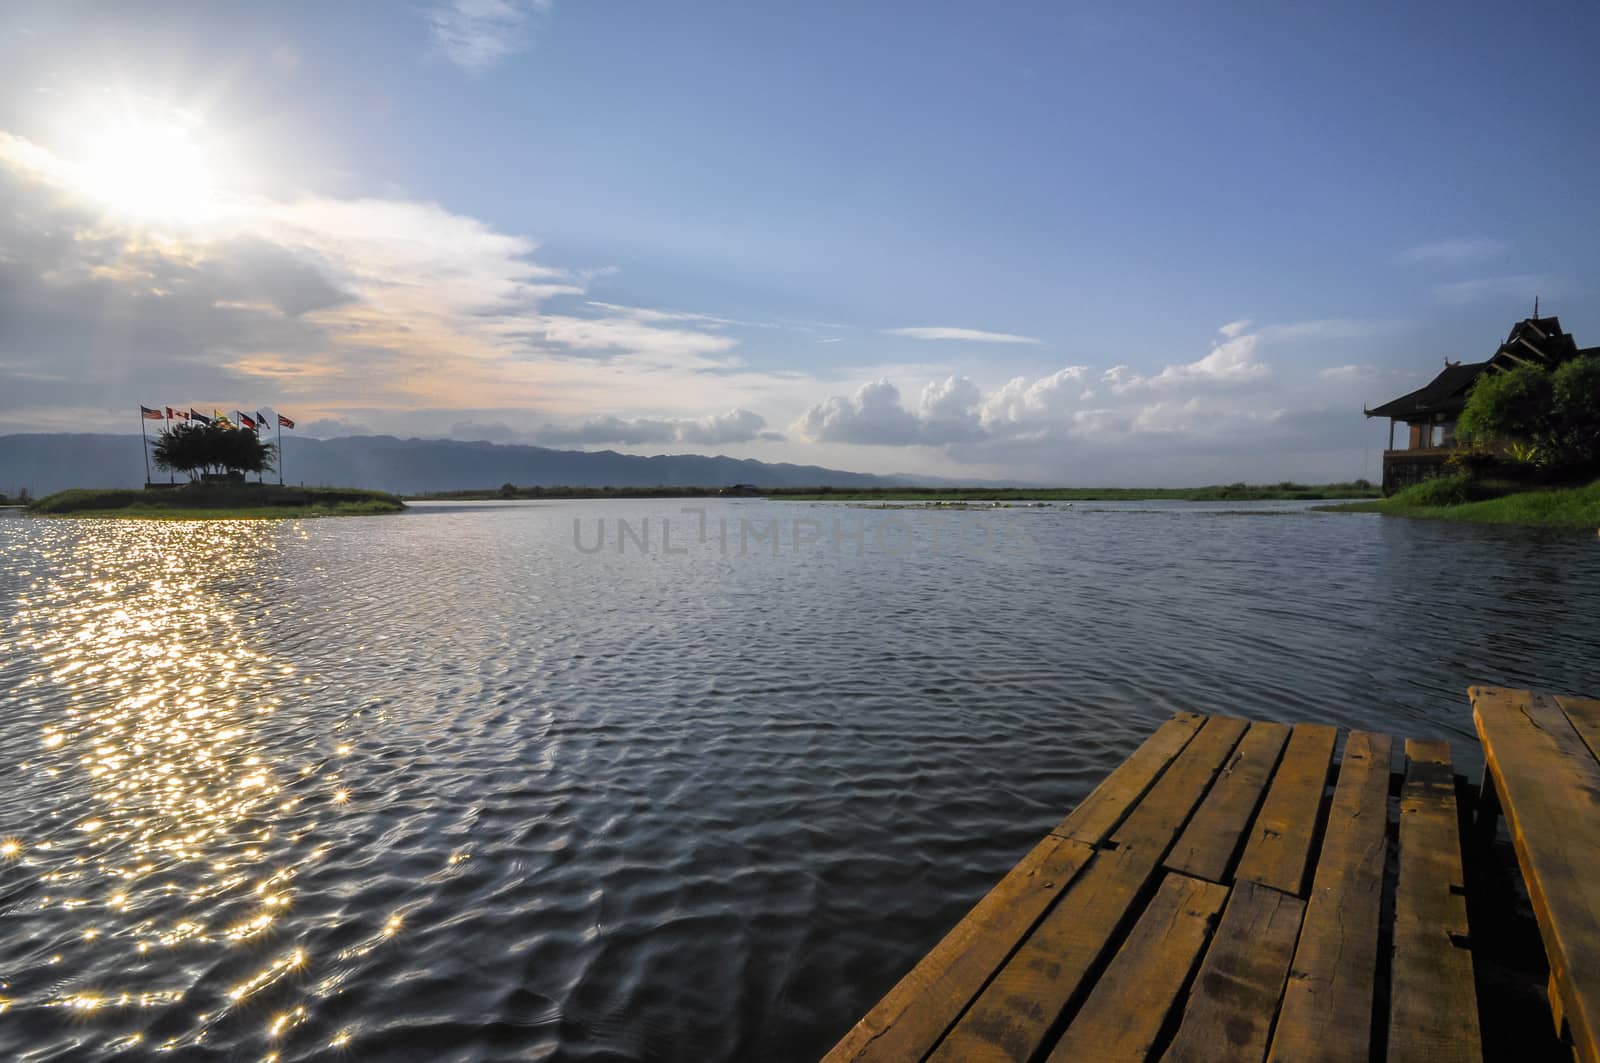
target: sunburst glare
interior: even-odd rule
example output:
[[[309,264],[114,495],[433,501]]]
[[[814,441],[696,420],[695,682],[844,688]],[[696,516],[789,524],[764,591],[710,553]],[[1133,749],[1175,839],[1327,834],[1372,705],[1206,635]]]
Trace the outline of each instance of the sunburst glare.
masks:
[[[221,213],[216,161],[198,120],[179,112],[146,111],[125,105],[85,120],[81,150],[76,161],[77,180],[83,191],[120,219],[134,223],[190,226],[213,222]]]

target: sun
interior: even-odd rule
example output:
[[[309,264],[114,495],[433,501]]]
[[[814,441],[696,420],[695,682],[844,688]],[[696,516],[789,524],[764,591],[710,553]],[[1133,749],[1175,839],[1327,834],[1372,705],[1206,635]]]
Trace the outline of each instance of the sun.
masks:
[[[186,126],[176,122],[150,122],[127,115],[88,136],[87,150],[79,168],[82,189],[113,212],[135,222],[189,224],[205,222],[216,214],[218,203],[211,159]]]

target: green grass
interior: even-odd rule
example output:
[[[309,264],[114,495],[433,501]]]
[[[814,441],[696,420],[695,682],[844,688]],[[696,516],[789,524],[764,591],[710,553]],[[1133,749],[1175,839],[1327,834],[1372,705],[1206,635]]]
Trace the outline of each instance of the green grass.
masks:
[[[1388,499],[1317,508],[1345,512],[1373,512],[1393,516],[1478,523],[1560,528],[1600,528],[1600,481],[1577,487],[1527,489],[1508,484],[1476,481],[1464,475],[1435,479],[1401,490]]]
[[[1263,500],[1316,500],[1378,497],[1379,489],[1364,481],[1310,486],[1288,482],[1271,485],[1248,485],[1241,483],[1193,488],[933,488],[904,487],[872,488],[762,488],[761,496],[776,500],[825,501],[1140,501],[1168,499],[1194,501]],[[470,500],[715,497],[722,493],[719,488],[693,487],[580,487],[508,485],[502,488],[435,492],[410,496],[420,500]]]
[[[32,515],[194,520],[240,519],[271,519],[394,513],[406,508],[398,497],[382,492],[350,488],[304,488],[249,484],[197,484],[159,491],[132,489],[71,489],[32,502],[27,509]]]
[[[767,494],[769,498],[808,501],[934,501],[951,502],[974,501],[1147,501],[1166,500],[1191,501],[1320,500],[1378,497],[1377,487],[1365,482],[1312,485],[1284,482],[1272,485],[1250,485],[1239,483],[1191,488],[965,488],[943,489],[895,488],[857,490],[834,490],[774,491]]]

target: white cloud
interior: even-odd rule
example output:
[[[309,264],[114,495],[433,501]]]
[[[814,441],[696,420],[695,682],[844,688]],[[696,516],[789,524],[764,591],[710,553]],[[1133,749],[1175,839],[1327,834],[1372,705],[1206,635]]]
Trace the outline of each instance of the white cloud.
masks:
[[[1043,341],[1036,338],[1020,335],[964,328],[942,327],[905,327],[880,330],[885,334],[922,340],[948,340],[1008,344],[1039,344]]]
[[[481,72],[489,69],[527,46],[535,19],[548,13],[554,0],[449,0],[428,11],[426,15],[435,44],[451,62],[471,72]]]
[[[1357,455],[1357,467],[1340,475],[1359,475],[1363,393],[1374,381],[1361,366],[1275,369],[1264,352],[1288,351],[1390,327],[1359,322],[1319,321],[1266,325],[1237,320],[1223,327],[1205,356],[1145,374],[1123,364],[1104,369],[1072,364],[1040,376],[1017,376],[985,389],[963,376],[924,378],[921,402],[910,408],[889,378],[870,380],[848,396],[832,396],[814,404],[796,423],[797,433],[813,442],[884,447],[920,446],[937,449],[953,461],[988,468],[1029,469],[1034,478],[1064,482],[1106,482],[1106,468],[1128,469],[1132,464],[1211,455],[1218,464],[1230,464],[1238,454],[1303,454],[1322,449]]]
[[[1015,377],[992,394],[982,407],[982,420],[985,425],[1002,424],[1021,425],[1048,421],[1071,409],[1075,401],[1092,397],[1092,390],[1083,386],[1090,369],[1086,366],[1069,366],[1031,382],[1023,377]]]
[[[738,341],[728,336],[691,330],[657,328],[629,319],[593,319],[554,315],[542,315],[525,322],[518,322],[532,336],[545,342],[576,350],[623,352],[647,351],[660,358],[701,360],[704,356],[721,354],[735,347]],[[719,359],[712,364],[733,364],[729,359]]]
[[[851,397],[832,397],[806,411],[796,426],[803,435],[815,441],[878,445],[910,445],[919,442],[920,425],[916,417],[901,406],[898,389],[885,378],[863,384]]]
[[[1399,261],[1406,263],[1448,266],[1460,266],[1478,263],[1504,254],[1511,245],[1501,240],[1482,238],[1458,238],[1416,245],[1401,251],[1398,256]]]
[[[1202,386],[1237,386],[1261,381],[1271,375],[1271,369],[1255,357],[1265,331],[1245,332],[1250,322],[1233,322],[1218,329],[1225,339],[1215,343],[1209,354],[1193,362],[1170,364],[1154,375],[1140,375],[1126,366],[1114,366],[1102,375],[1103,382],[1118,394],[1139,389],[1166,389]]]
[[[563,313],[551,305],[581,298],[599,272],[559,268],[537,261],[538,244],[433,203],[394,199],[230,197],[223,215],[203,228],[149,228],[109,215],[74,183],[74,169],[45,148],[0,132],[0,220],[0,410],[53,424],[49,410],[91,401],[122,402],[135,383],[156,401],[225,407],[271,401],[304,422],[352,417],[371,423],[391,423],[385,411],[519,409],[578,419],[597,409],[648,418],[686,418],[705,405],[709,377],[728,406],[757,407],[796,390],[786,373],[743,369],[735,338],[716,315],[642,310],[596,301]],[[722,439],[725,429],[686,429],[685,438]]]
[[[690,322],[716,326],[726,326],[744,324],[733,319],[706,313],[676,311],[634,307],[596,300],[588,300],[585,305],[619,316],[650,323],[681,322]]]
[[[764,431],[767,422],[759,414],[740,408],[723,413],[692,419],[627,419],[610,416],[595,418],[573,427],[548,426],[528,434],[530,441],[558,445],[616,445],[678,444],[690,446],[716,446],[762,440],[782,439],[781,435]]]

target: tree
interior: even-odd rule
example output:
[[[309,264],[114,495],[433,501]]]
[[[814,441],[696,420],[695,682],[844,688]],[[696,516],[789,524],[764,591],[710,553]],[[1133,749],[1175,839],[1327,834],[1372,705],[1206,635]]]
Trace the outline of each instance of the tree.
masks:
[[[153,449],[154,462],[159,468],[183,472],[193,478],[199,473],[218,472],[261,473],[275,469],[276,445],[262,442],[253,430],[236,427],[224,418],[209,424],[186,422],[161,432]]]
[[[1542,464],[1576,471],[1600,464],[1600,357],[1588,356],[1566,362],[1551,372],[1537,366],[1522,366],[1509,371],[1483,373],[1474,386],[1456,426],[1458,440],[1480,446],[1503,442]]]
[[[1600,465],[1600,356],[1588,356],[1570,361],[1557,368],[1551,375],[1551,443],[1558,460],[1565,465],[1585,468]]]

